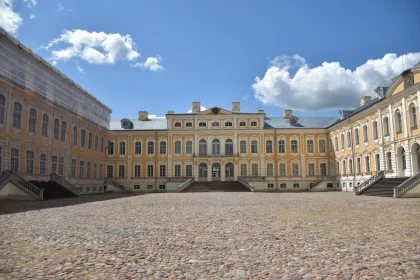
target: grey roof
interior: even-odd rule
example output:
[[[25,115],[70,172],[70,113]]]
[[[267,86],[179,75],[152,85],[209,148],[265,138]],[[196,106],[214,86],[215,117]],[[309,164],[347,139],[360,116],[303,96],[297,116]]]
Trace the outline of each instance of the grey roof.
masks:
[[[325,128],[337,121],[337,117],[298,117],[297,125],[293,126],[288,124],[288,119],[281,117],[267,117],[265,120],[264,129],[277,128]]]
[[[110,130],[123,130],[127,131],[134,130],[166,130],[168,129],[167,124],[167,120],[165,119],[151,119],[143,121],[142,120],[134,119],[129,119],[133,124],[133,128],[129,129],[125,129],[121,127],[121,120],[111,120],[110,123]]]

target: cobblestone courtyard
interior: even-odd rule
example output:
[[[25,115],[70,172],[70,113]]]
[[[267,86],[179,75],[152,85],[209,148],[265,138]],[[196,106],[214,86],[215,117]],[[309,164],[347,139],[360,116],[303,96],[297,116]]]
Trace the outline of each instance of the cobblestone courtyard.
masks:
[[[375,197],[356,197],[348,193],[329,193],[199,193],[142,195],[4,215],[0,215],[0,279],[154,279],[158,278],[187,279],[247,278],[252,279],[420,279],[420,199],[395,199]]]

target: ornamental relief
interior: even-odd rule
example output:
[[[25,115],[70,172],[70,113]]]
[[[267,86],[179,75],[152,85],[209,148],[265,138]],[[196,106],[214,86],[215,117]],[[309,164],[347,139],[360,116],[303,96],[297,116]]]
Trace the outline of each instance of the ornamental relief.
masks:
[[[412,95],[408,97],[407,100],[407,104],[417,99],[417,96],[416,95]]]

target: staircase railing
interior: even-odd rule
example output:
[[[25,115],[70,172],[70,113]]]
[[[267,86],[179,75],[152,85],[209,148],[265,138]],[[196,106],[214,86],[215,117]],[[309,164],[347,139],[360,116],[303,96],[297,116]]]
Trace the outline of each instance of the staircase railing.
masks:
[[[76,195],[76,196],[80,196],[81,190],[81,188],[75,186],[60,176],[55,173],[52,173],[50,177],[50,180],[53,182],[57,183],[65,188],[69,191]]]
[[[245,180],[245,178],[249,178],[247,177],[243,177],[239,176],[237,180],[240,183],[244,186],[251,190],[253,193],[254,191],[254,186]]]
[[[25,180],[25,179],[14,172],[10,170],[5,170],[2,174],[0,178],[0,189],[5,186],[8,182],[12,182],[32,197],[36,199],[37,200],[43,200],[43,189],[37,187],[31,183]]]
[[[119,189],[123,192],[125,192],[126,191],[124,186],[113,180],[111,179],[113,178],[105,178],[105,181],[104,179],[105,184],[110,184],[114,186],[115,188]]]
[[[420,184],[420,172],[418,173],[402,183],[398,186],[394,188],[394,198],[399,198],[401,197],[410,190],[419,184]]]
[[[178,192],[180,192],[185,189],[189,186],[195,182],[195,177],[192,177],[190,178],[186,181],[185,182],[178,186],[177,191]]]
[[[312,191],[310,190],[312,189],[324,181],[325,180],[320,180],[314,183],[315,184],[310,184],[308,190],[308,191]]]
[[[361,185],[357,186],[354,187],[354,191],[355,195],[358,195],[362,193],[367,189],[380,180],[384,178],[385,178],[384,173],[384,171],[380,171],[362,183]]]

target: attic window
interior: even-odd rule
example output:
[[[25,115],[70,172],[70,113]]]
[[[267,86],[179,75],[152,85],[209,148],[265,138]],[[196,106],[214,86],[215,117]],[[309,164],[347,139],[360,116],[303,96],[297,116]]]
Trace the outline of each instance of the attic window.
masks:
[[[133,127],[133,123],[130,120],[126,119],[122,119],[121,122],[121,127],[125,129],[131,129]]]
[[[252,121],[251,123],[251,127],[256,127],[257,126],[257,122],[256,121]]]
[[[200,122],[199,125],[199,127],[206,127],[206,123],[204,122]]]
[[[240,127],[245,127],[246,126],[246,122],[245,121],[241,121],[239,124]]]
[[[213,122],[212,125],[212,127],[219,127],[219,122]]]
[[[177,128],[181,127],[181,123],[180,122],[176,122],[175,125],[175,127],[179,127]]]
[[[191,122],[187,122],[186,125],[186,127],[192,127],[192,123]]]
[[[229,122],[225,122],[225,127],[232,127],[232,122],[228,121]]]

